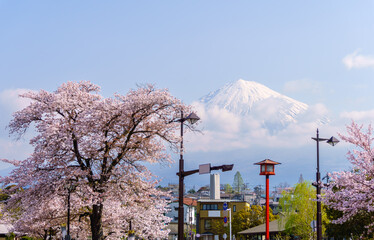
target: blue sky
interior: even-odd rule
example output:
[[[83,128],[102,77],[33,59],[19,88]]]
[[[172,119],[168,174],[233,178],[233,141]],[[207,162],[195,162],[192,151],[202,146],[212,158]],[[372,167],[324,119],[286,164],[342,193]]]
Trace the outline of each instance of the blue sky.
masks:
[[[27,155],[26,141],[19,143],[10,142],[5,128],[11,117],[11,113],[17,109],[14,93],[18,89],[46,90],[53,91],[65,81],[89,80],[101,86],[103,95],[110,96],[115,92],[124,93],[142,83],[153,83],[160,88],[168,88],[172,94],[189,104],[227,83],[241,78],[261,83],[274,90],[311,105],[322,104],[329,111],[330,117],[341,125],[348,124],[354,111],[358,120],[369,121],[373,115],[374,37],[374,1],[58,1],[0,1],[0,110],[2,114],[0,121],[0,148],[6,158],[21,158]],[[195,164],[200,159],[221,159],[223,155],[215,152],[190,152]],[[279,181],[287,181],[292,185],[303,170],[298,170],[290,177],[285,172]],[[253,169],[252,162],[263,160],[264,152],[257,152],[249,157],[248,168]],[[242,159],[247,152],[239,150],[225,155]],[[315,148],[299,150],[301,159],[307,151],[313,160]],[[275,151],[277,156],[287,157],[287,153],[271,149],[266,152]],[[314,177],[313,169],[309,169],[303,176]],[[163,169],[160,174],[167,175],[174,169]],[[339,149],[339,158],[344,155],[345,147]],[[234,172],[225,179],[232,183]],[[248,176],[247,182],[258,181]],[[327,133],[338,128],[333,126],[331,131],[325,126]],[[187,184],[194,185],[194,180],[187,180]],[[173,177],[166,177],[167,181],[174,181]],[[16,150],[15,146],[21,147],[22,151]],[[207,182],[209,178],[201,177]]]

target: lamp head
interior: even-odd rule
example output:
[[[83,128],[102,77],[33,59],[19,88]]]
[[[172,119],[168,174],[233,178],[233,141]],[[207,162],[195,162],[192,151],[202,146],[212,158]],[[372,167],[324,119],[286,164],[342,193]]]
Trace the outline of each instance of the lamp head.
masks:
[[[282,164],[269,159],[266,159],[260,162],[254,164],[256,165],[260,165],[260,175],[275,175],[275,170],[274,172],[275,165]]]
[[[231,171],[233,168],[234,164],[230,164],[232,165],[222,165],[222,172],[229,171]]]
[[[197,122],[197,121],[201,119],[196,115],[196,114],[192,112],[192,113],[188,115],[185,119],[186,120],[191,124],[193,124]]]
[[[339,140],[332,136],[331,138],[327,140],[327,143],[333,146],[335,146],[338,142],[339,144]]]

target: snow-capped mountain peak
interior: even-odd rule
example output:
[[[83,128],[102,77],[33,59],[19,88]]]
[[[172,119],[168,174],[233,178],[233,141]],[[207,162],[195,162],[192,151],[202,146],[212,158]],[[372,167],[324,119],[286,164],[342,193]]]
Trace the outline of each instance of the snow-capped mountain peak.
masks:
[[[297,116],[303,113],[308,109],[308,105],[281,94],[257,82],[240,79],[238,81],[232,82],[217,90],[201,98],[200,101],[207,109],[215,107],[221,108],[242,117],[250,116],[254,116],[263,122],[263,126],[267,128],[273,128],[277,129],[282,128],[292,122],[297,122]]]

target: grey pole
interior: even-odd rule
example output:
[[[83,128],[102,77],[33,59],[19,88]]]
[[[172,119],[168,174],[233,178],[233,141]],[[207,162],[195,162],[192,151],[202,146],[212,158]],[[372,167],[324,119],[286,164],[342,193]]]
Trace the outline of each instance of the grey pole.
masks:
[[[178,240],[183,240],[184,230],[184,223],[183,225],[184,219],[184,208],[183,204],[184,184],[184,173],[183,175],[184,169],[183,149],[183,123],[184,125],[183,111],[181,111],[181,121],[180,119],[181,125],[181,136],[180,151],[179,170],[179,197],[178,216]]]
[[[322,240],[322,222],[321,203],[321,191],[320,178],[319,159],[319,142],[320,140],[319,135],[319,131],[317,128],[316,139],[317,137],[316,143],[317,141],[317,166],[316,179],[317,187],[316,185],[317,201],[317,240]]]

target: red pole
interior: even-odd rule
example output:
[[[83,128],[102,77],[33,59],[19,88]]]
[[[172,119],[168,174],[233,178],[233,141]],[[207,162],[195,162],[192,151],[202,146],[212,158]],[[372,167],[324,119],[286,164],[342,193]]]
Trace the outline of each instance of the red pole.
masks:
[[[269,237],[269,175],[266,175],[266,240],[267,240],[271,239]]]

